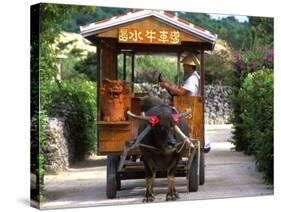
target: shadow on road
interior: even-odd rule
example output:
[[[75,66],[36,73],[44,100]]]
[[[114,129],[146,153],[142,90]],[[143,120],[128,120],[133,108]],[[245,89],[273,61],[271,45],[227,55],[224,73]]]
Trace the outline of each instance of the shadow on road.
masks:
[[[80,162],[76,162],[76,163],[70,166],[70,168],[76,169],[80,168],[79,169],[96,167],[105,166],[106,164],[106,160],[108,159],[104,156],[93,156],[95,157],[91,157],[85,160]]]

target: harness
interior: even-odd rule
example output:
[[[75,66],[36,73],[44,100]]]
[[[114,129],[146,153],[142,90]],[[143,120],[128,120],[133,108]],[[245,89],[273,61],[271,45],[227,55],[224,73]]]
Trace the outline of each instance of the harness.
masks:
[[[180,153],[182,150],[184,146],[187,142],[184,140],[183,141],[176,144],[173,148],[169,150],[171,152],[176,151],[176,153]],[[153,146],[140,143],[136,146],[139,146],[154,150],[155,151],[159,151],[160,153],[161,149],[158,148]],[[180,148],[178,150],[177,147],[181,144]]]

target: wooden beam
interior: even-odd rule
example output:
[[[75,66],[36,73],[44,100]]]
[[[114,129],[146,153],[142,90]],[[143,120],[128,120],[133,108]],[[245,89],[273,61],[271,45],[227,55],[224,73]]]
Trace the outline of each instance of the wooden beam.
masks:
[[[204,50],[201,50],[200,53],[200,77],[201,81],[200,86],[201,84],[201,89],[202,105],[202,115],[201,113],[202,119],[202,137],[203,141],[200,141],[204,148],[205,142],[205,129],[204,125],[205,123],[204,119],[205,99],[205,65]]]
[[[101,55],[100,57],[101,49],[101,44],[99,41],[97,44],[97,50],[96,48],[97,56],[97,70],[96,74],[97,88],[97,96],[96,94],[97,98],[96,100],[97,102],[97,121],[99,121],[101,117],[99,116],[101,116],[99,100],[99,94],[101,79],[100,74],[101,76]],[[99,137],[99,128],[97,125],[98,130],[97,131],[97,139],[98,141],[100,140]],[[97,143],[97,151],[99,152],[100,147],[100,143],[98,142]]]
[[[134,92],[134,83],[135,79],[134,76],[135,72],[134,68],[135,62],[135,54],[133,51],[131,58],[132,61],[131,62],[132,67],[130,68],[132,68],[131,72],[132,74],[131,78],[132,86],[132,92]]]
[[[180,58],[181,54],[179,52],[177,55],[177,82],[179,88],[180,86]]]
[[[202,49],[200,52],[200,75],[201,81],[200,79],[201,83],[200,82],[201,89],[200,87],[201,92],[201,96],[205,95],[204,94],[204,90],[205,78],[205,66],[204,62],[205,64],[204,52]]]

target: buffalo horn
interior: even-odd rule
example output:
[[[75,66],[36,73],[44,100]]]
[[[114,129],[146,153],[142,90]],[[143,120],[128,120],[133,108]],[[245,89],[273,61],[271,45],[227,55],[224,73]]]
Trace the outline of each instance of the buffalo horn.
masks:
[[[194,146],[190,139],[187,137],[177,125],[174,125],[174,130],[175,128],[176,133],[178,133],[182,138],[183,139],[193,148]]]
[[[127,111],[127,115],[132,118],[142,120],[149,121],[150,117],[148,116],[138,115],[134,114],[130,111]]]

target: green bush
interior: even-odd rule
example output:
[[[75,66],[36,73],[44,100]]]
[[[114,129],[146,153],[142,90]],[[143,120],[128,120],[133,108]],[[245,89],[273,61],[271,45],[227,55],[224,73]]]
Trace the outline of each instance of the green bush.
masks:
[[[44,157],[44,148],[46,144],[45,125],[45,121],[47,117],[46,115],[46,111],[43,111],[43,110],[36,114],[33,114],[31,121],[31,134],[30,153],[31,154],[30,161],[30,170],[36,177],[36,185],[32,185],[31,194],[31,198],[37,200],[42,200],[43,198],[42,192],[44,188],[44,172],[45,174],[44,165],[45,160]]]
[[[241,102],[241,106],[242,112],[240,115],[242,121],[241,126],[244,130],[243,138],[244,146],[247,152],[252,153],[255,155],[258,168],[265,173],[265,178],[268,182],[273,183],[273,74],[272,70],[265,70],[248,74],[248,76],[246,77],[239,93],[239,98]]]
[[[219,47],[217,49],[215,48],[213,52],[210,54],[206,54],[205,57],[205,84],[224,85],[228,85],[228,82],[226,81],[227,77],[231,72],[232,68],[232,63],[231,50],[226,41],[221,40],[217,40],[215,44]]]
[[[273,60],[274,54],[270,46],[261,45],[257,42],[251,50],[236,52],[233,55],[233,64],[234,70],[232,73],[231,83],[232,87],[232,95],[230,95],[230,101],[233,111],[231,118],[231,122],[234,128],[232,141],[237,151],[243,151],[247,154],[254,154],[256,159],[257,166],[264,174],[265,180],[270,183],[273,183]]]
[[[142,82],[157,83],[157,81],[159,73],[161,73],[163,78],[164,79],[169,81],[172,83],[176,83],[177,69],[177,62],[176,57],[169,57],[150,55],[144,55],[136,57],[136,78],[135,82]]]
[[[75,158],[75,161],[83,160],[87,155],[91,153],[96,152],[97,141],[96,124],[96,84],[90,81],[79,79],[74,80],[67,80],[61,81],[60,86],[53,89],[51,93],[52,97],[52,101],[49,107],[49,116],[58,116],[62,117],[66,119],[66,123],[69,129],[70,137],[70,141],[73,146]]]
[[[97,58],[96,53],[88,53],[86,58],[76,63],[74,69],[75,67],[76,72],[81,73],[79,74],[84,74],[88,79],[92,81],[96,81],[97,73],[96,74],[97,67],[97,63],[96,65]]]

